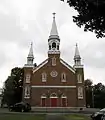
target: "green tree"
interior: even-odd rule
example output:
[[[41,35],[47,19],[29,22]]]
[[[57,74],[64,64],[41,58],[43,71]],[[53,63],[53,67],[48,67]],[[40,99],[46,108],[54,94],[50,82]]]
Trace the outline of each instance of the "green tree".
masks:
[[[23,79],[24,73],[23,72],[23,68],[20,68],[16,67],[11,70],[11,75],[9,76],[8,77],[4,84],[3,97],[3,98],[2,102],[7,104],[8,105],[14,104],[21,101],[22,99],[22,95],[23,83]]]
[[[105,108],[105,86],[101,83],[97,83],[99,84],[94,85],[94,106],[97,108]]]
[[[69,6],[74,8],[78,13],[78,15],[77,16],[73,16],[73,21],[80,27],[84,26],[82,27],[84,27],[84,31],[88,31],[95,32],[97,38],[102,37],[100,38],[105,37],[105,12],[104,14],[105,8],[105,0],[60,0],[63,1],[68,1],[66,2],[70,5]]]
[[[92,89],[93,85],[92,80],[88,79],[86,79],[85,82],[85,89],[86,103],[87,108],[88,106],[93,107],[92,102]]]

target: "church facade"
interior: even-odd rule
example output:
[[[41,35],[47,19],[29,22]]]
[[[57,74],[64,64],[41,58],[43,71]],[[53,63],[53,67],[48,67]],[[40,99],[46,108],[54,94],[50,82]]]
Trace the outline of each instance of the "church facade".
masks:
[[[50,35],[48,39],[48,58],[45,60],[40,64],[38,66],[33,64],[34,57],[33,52],[33,47],[31,43],[31,45],[29,53],[27,59],[27,64],[24,65],[24,73],[23,92],[23,98],[22,98],[24,102],[27,102],[32,105],[30,106],[37,107],[85,107],[85,100],[84,81],[84,71],[83,66],[81,63],[81,58],[79,52],[78,47],[76,44],[74,59],[74,65],[73,67],[71,66],[62,59],[61,60],[60,53],[60,40],[57,29],[55,18],[55,14],[54,13],[52,27]]]

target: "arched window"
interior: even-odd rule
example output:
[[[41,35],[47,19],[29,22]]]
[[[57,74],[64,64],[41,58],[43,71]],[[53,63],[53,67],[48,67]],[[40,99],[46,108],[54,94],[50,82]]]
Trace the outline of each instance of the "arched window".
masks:
[[[57,45],[57,50],[59,50],[59,45]]]
[[[56,66],[56,58],[54,56],[52,59],[52,66]]]
[[[67,74],[63,73],[61,75],[61,82],[66,82],[66,75]]]
[[[82,76],[83,75],[79,74],[78,73],[77,78],[78,83],[82,83]]]
[[[51,45],[49,45],[49,50],[51,50]]]
[[[83,99],[83,87],[78,87],[78,99]]]
[[[30,83],[30,79],[31,75],[29,74],[30,73],[26,74],[26,83]]]
[[[47,78],[47,75],[44,71],[42,74],[42,82],[46,82]]]
[[[52,48],[56,48],[56,43],[54,41],[52,44]]]
[[[30,86],[25,86],[25,96],[23,97],[27,98],[30,98]]]

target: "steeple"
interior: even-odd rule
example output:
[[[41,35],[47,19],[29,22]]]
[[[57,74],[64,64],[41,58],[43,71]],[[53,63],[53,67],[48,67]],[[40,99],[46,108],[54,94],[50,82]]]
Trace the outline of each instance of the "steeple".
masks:
[[[31,46],[29,52],[28,57],[30,57],[34,58],[33,51],[33,43],[31,41]]]
[[[77,58],[81,59],[80,56],[77,43],[76,42],[75,54],[74,59]]]
[[[24,65],[28,67],[33,67],[33,62],[34,58],[33,51],[33,43],[31,43],[31,45],[27,59],[27,64]]]
[[[53,13],[53,21],[51,30],[50,35],[48,41],[49,48],[48,53],[49,54],[60,54],[59,48],[60,42],[60,40],[58,34],[56,23],[55,18],[55,14],[57,13]]]
[[[74,60],[75,66],[77,66],[81,65],[81,58],[79,52],[77,42],[76,45],[75,51]]]
[[[51,32],[50,31],[50,36],[55,35],[59,36],[58,35],[57,26],[56,27],[55,15],[57,13],[53,13],[53,20]]]

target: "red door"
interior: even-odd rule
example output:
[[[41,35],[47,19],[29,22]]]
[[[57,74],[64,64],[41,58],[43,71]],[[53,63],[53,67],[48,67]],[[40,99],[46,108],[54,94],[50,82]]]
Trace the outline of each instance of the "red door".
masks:
[[[67,105],[67,98],[61,98],[62,100],[62,107],[66,107]]]
[[[42,107],[45,107],[46,105],[46,98],[41,98]]]
[[[57,107],[57,98],[51,98],[51,107]]]

